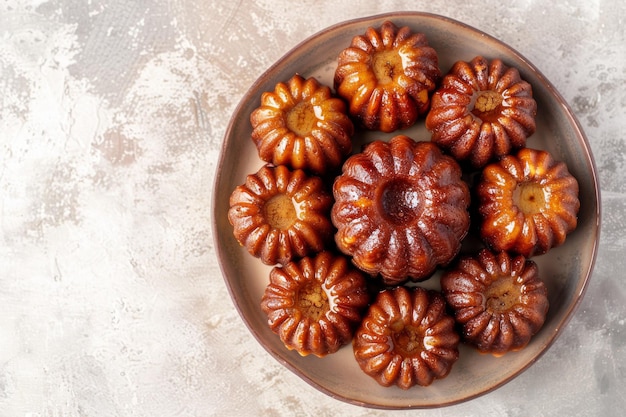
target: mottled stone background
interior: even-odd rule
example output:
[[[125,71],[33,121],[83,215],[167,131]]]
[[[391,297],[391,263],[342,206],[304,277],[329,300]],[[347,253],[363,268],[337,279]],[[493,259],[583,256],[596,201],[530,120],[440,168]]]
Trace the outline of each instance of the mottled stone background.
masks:
[[[244,326],[228,296],[215,258],[210,221],[211,189],[220,146],[230,114],[256,77],[294,45],[329,25],[346,19],[397,10],[420,10],[446,15],[489,33],[516,48],[546,75],[570,104],[588,135],[600,174],[603,211],[601,243],[594,275],[579,310],[553,347],[531,369],[497,391],[470,402],[440,410],[423,411],[418,415],[617,416],[626,405],[626,292],[624,288],[626,213],[626,78],[624,2],[605,0],[540,1],[536,0],[331,1],[243,0],[236,1],[8,0],[0,3],[0,416],[318,416],[381,416],[387,413],[350,406],[318,392],[270,358]],[[419,414],[415,412],[394,412],[398,416]]]

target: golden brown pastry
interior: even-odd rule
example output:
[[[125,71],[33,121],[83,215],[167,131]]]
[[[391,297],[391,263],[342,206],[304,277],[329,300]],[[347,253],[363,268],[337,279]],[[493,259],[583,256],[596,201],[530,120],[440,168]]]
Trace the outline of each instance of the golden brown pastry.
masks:
[[[351,265],[344,256],[325,251],[311,257],[306,257],[281,267],[275,267],[270,274],[270,282],[265,291],[261,303],[262,310],[267,314],[269,327],[277,334],[288,349],[295,350],[302,356],[313,354],[320,357],[336,352],[339,348],[352,340],[353,332],[360,321],[370,298],[363,273]]]
[[[420,116],[427,111],[430,101],[429,94],[434,90],[441,75],[436,51],[429,46],[425,34],[414,32],[408,27],[399,27],[387,20],[378,28],[368,28],[366,32],[353,38],[350,46],[340,53],[334,79],[334,85],[337,92],[349,102],[349,111],[366,129],[390,132],[412,126]]]
[[[569,172],[565,163],[556,160],[546,151],[524,148],[515,155],[506,156],[499,162],[486,166],[476,186],[477,204],[480,217],[480,234],[484,242],[495,251],[509,251],[529,257],[545,253],[550,249],[563,243],[567,235],[577,227],[577,215],[580,207],[578,182]]]
[[[252,112],[250,119],[253,128],[252,139],[256,146],[261,159],[275,165],[286,165],[293,169],[302,169],[315,174],[321,175],[332,171],[339,167],[352,150],[351,138],[354,131],[353,123],[347,114],[346,106],[342,100],[332,95],[329,87],[321,84],[314,78],[305,79],[296,73],[287,83],[278,83],[273,92],[264,92],[261,97],[261,105]]]
[[[381,291],[368,310],[353,339],[353,348],[355,357],[362,370],[383,386],[397,385],[404,390],[416,385],[429,386],[434,380],[446,377],[459,357],[458,346],[460,338],[454,327],[454,319],[446,313],[446,304],[440,293],[418,287],[410,288],[401,286]]]
[[[522,79],[516,68],[506,66],[500,59],[489,61],[479,55],[469,62],[460,61],[454,64],[432,97],[431,107],[426,117],[426,128],[432,132],[431,140],[447,151],[460,161],[468,161],[475,167],[481,167],[493,160],[525,146],[527,138],[535,132],[536,126],[535,119],[537,106],[532,94],[531,85]]]
[[[505,252],[495,253],[483,248],[476,257],[466,256],[461,259],[456,267],[444,273],[441,279],[442,291],[448,304],[454,311],[455,319],[462,327],[462,335],[464,340],[476,346],[479,351],[499,356],[509,351],[520,350],[528,344],[531,338],[543,325],[549,305],[546,288],[538,273],[538,266],[533,262],[520,255],[511,257]]]
[[[330,220],[329,213],[333,201],[332,196],[319,177],[308,175],[302,170],[291,171],[285,166],[270,167],[266,165],[256,173],[247,176],[245,183],[237,187],[230,196],[229,220],[233,227],[234,235],[238,242],[247,249],[250,254],[261,259],[263,263],[270,265],[278,263],[285,264],[293,260],[325,249],[327,244],[331,243],[334,230]]]
[[[399,135],[392,138],[389,142],[377,141],[368,144],[362,152],[352,156],[344,163],[342,173],[335,181],[333,188],[335,202],[331,211],[332,222],[338,230],[335,236],[335,242],[340,250],[353,257],[353,262],[361,269],[372,275],[380,274],[387,285],[398,284],[410,278],[417,281],[428,278],[437,266],[449,263],[458,252],[470,225],[468,209],[470,198],[468,186],[461,178],[461,169],[453,158],[444,155],[438,147],[430,142],[417,142],[406,136]]]

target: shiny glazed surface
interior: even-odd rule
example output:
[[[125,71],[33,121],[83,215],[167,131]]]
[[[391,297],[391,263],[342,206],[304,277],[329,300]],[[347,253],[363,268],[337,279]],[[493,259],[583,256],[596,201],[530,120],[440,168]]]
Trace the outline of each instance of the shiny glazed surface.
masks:
[[[426,117],[425,123],[432,135],[431,139],[459,160],[468,161],[475,167],[480,167],[505,155],[513,152],[526,145],[526,139],[534,133],[536,128],[535,117],[538,108],[532,94],[532,86],[520,77],[519,71],[514,67],[508,67],[499,57],[489,60],[479,55],[470,61],[457,61],[446,75],[433,97],[431,107]]]
[[[444,273],[441,279],[442,291],[448,304],[453,310],[455,319],[462,327],[462,337],[482,352],[502,356],[511,351],[516,351],[524,348],[543,325],[549,306],[547,289],[536,264],[531,260],[519,255],[510,255],[505,252],[494,252],[484,249],[475,255],[462,257],[459,262]]]
[[[626,59],[625,2],[600,0],[537,1],[465,0],[318,0],[297,5],[291,0],[158,0],[125,2],[118,0],[9,0],[0,3],[0,358],[0,415],[5,416],[45,416],[326,417],[389,417],[389,411],[365,408],[336,399],[304,381],[265,350],[245,324],[229,294],[218,260],[218,228],[212,217],[212,200],[226,199],[224,193],[214,194],[215,175],[236,176],[232,184],[244,182],[233,161],[252,162],[246,151],[220,165],[220,152],[231,115],[253,82],[291,48],[326,27],[350,19],[403,10],[432,12],[464,22],[511,45],[537,66],[567,102],[587,136],[596,161],[601,190],[602,226],[595,266],[581,302],[550,348],[526,371],[501,387],[477,398],[441,409],[393,411],[392,417],[493,416],[620,416],[626,405],[626,293],[624,289],[626,214],[626,103],[623,99]],[[586,260],[559,253],[546,264],[558,283],[569,278],[556,264],[584,264]],[[328,381],[327,364],[315,378]],[[233,271],[242,280],[249,275],[242,267]],[[552,144],[571,155],[568,144]],[[248,146],[245,136],[234,142]],[[312,362],[312,372],[324,361]],[[556,298],[569,296],[565,289]]]
[[[239,249],[230,235],[230,229],[222,217],[228,207],[219,199],[215,200],[216,241],[225,279],[234,302],[249,329],[265,349],[278,360],[315,387],[341,400],[365,406],[385,408],[426,408],[454,404],[482,395],[502,385],[527,368],[544,353],[570,318],[583,293],[594,262],[597,244],[599,211],[595,170],[586,139],[578,123],[553,87],[527,60],[505,45],[461,23],[437,16],[417,13],[400,13],[347,22],[327,29],[313,36],[288,53],[256,81],[233,114],[225,139],[220,167],[231,167],[227,176],[225,168],[218,170],[216,181],[216,195],[228,192],[240,178],[259,163],[253,145],[239,138],[249,136],[250,128],[246,121],[250,113],[257,105],[261,92],[298,71],[305,76],[315,75],[330,84],[335,69],[337,54],[349,43],[352,36],[388,19],[417,28],[426,34],[434,47],[439,48],[440,64],[444,69],[459,59],[467,59],[487,51],[492,55],[496,54],[517,67],[524,78],[533,85],[540,112],[537,118],[537,129],[532,144],[536,147],[550,149],[558,158],[568,161],[574,175],[581,180],[581,194],[588,203],[580,210],[578,229],[565,244],[537,262],[549,279],[550,302],[552,306],[542,330],[525,349],[508,355],[505,362],[473,352],[465,346],[461,347],[459,364],[447,377],[426,389],[407,391],[381,387],[361,372],[348,349],[343,349],[319,361],[312,361],[285,350],[281,343],[270,330],[259,313],[259,301],[264,286],[266,270]],[[428,137],[422,122],[403,132],[408,135],[424,139]],[[364,143],[383,136],[379,133],[358,136]],[[551,140],[551,134],[557,134],[563,139],[557,143]],[[550,259],[560,259],[558,265]],[[436,278],[429,283],[436,286]],[[252,274],[255,279],[244,279]]]
[[[428,141],[416,141],[404,135],[397,135],[386,141],[379,140],[367,144],[362,152],[356,153],[344,163],[342,172],[333,182],[334,202],[331,213],[331,219],[336,228],[335,241],[339,249],[350,256],[357,266],[372,275],[381,274],[384,283],[391,285],[401,284],[408,280],[421,281],[428,278],[438,266],[447,264],[457,255],[470,226],[469,204],[470,194],[468,185],[462,178],[461,168],[456,161],[441,152],[438,146]]]

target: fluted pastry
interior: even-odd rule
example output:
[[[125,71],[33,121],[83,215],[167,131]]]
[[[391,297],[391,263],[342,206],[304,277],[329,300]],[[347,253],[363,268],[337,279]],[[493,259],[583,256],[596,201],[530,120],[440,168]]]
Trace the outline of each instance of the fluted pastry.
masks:
[[[426,36],[407,27],[399,27],[387,20],[378,28],[369,27],[364,34],[356,36],[352,39],[351,45],[340,53],[334,79],[334,85],[337,92],[349,102],[349,111],[366,129],[390,132],[412,126],[420,116],[427,111],[430,101],[430,94],[434,90],[441,75],[436,51],[428,43]]]
[[[341,347],[351,341],[355,329],[362,319],[362,315],[369,302],[370,297],[363,273],[350,264],[344,256],[325,251],[314,256],[301,259],[273,269],[270,274],[270,282],[266,288],[261,303],[262,310],[267,314],[269,327],[276,333],[287,348],[296,351],[303,356],[311,354],[322,357],[335,352]]]
[[[476,185],[477,204],[480,217],[480,234],[485,243],[495,251],[506,250],[529,257],[542,254],[564,242],[567,235],[577,227],[577,215],[580,207],[578,182],[569,172],[565,163],[554,159],[547,151],[525,148],[514,155],[508,155],[498,162],[485,167]]]
[[[458,265],[446,272],[441,279],[441,288],[448,304],[454,312],[455,319],[462,327],[462,336],[464,340],[476,346],[479,351],[500,356],[510,351],[515,351],[524,348],[543,325],[549,306],[546,287],[539,275],[536,263],[520,255],[511,256],[504,252],[495,253],[483,248],[476,256],[465,256],[459,261]]]
[[[469,62],[459,61],[455,63],[433,95],[430,109],[426,117],[425,124],[432,134],[431,140],[436,143],[460,161],[468,161],[474,167],[481,167],[489,162],[525,146],[527,138],[535,132],[537,106],[532,94],[532,86],[522,79],[517,68],[506,66],[499,58],[490,61],[479,55]]]
[[[266,165],[256,173],[247,176],[245,183],[237,187],[230,196],[228,218],[233,227],[233,233],[238,242],[247,249],[250,254],[261,259],[263,263],[270,265],[278,263],[284,264],[304,256],[324,250],[332,241],[334,230],[330,220],[330,211],[333,201],[331,193],[327,190],[319,177],[308,174],[302,170],[291,170],[284,166],[273,167]]]
[[[314,78],[305,79],[297,73],[285,83],[281,82],[276,85],[274,91],[262,93],[261,105],[252,112],[250,119],[252,126],[252,139],[256,146],[261,159],[275,165],[285,165],[293,169],[302,169],[318,175],[330,173],[337,169],[352,150],[351,138],[354,132],[354,126],[347,113],[346,105],[341,99],[333,96],[329,87],[322,84]]]
[[[408,279],[421,280],[428,278],[437,266],[447,264],[457,254],[470,223],[468,208],[470,201],[469,188],[461,178],[461,168],[451,157],[444,155],[438,147],[430,142],[417,142],[406,136],[397,135],[388,142],[376,141],[368,144],[362,152],[352,156],[344,163],[342,173],[335,181],[333,188],[335,200],[330,215],[337,230],[335,241],[340,250],[351,256],[358,267],[372,275],[381,274],[386,284],[398,284]]]
[[[396,385],[403,389],[408,389],[416,385],[429,386],[434,380],[446,377],[459,357],[458,346],[460,338],[454,327],[454,319],[446,313],[446,304],[440,293],[418,287],[409,288],[400,286],[392,289],[383,290],[372,303],[354,337],[353,344],[354,355],[361,369],[383,386]]]

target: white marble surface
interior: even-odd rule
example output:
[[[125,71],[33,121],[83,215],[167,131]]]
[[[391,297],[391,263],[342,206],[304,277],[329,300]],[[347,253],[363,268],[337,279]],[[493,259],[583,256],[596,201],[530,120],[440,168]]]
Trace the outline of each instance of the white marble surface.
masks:
[[[349,405],[321,394],[272,359],[257,343],[238,316],[221,277],[213,247],[209,205],[215,167],[229,115],[256,77],[294,45],[329,25],[352,18],[397,10],[419,10],[445,15],[471,25],[506,42],[533,62],[551,81],[570,104],[588,136],[599,169],[603,211],[601,242],[595,270],[580,307],[556,343],[534,366],[504,387],[470,402],[438,410],[396,411],[393,415],[617,416],[626,405],[626,293],[624,289],[626,213],[626,76],[624,2],[601,0],[573,0],[548,3],[537,0],[497,1],[332,1],[242,0],[238,1],[10,0],[0,4],[0,416],[16,416],[382,416],[388,413]]]

